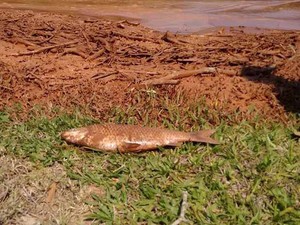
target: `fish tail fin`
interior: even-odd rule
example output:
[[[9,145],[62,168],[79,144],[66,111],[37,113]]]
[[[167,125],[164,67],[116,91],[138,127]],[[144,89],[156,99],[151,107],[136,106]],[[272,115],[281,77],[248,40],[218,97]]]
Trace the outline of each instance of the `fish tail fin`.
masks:
[[[196,142],[206,143],[213,144],[218,144],[220,143],[216,140],[210,137],[211,135],[215,133],[215,130],[203,130],[199,131],[190,133],[191,137],[191,141]]]

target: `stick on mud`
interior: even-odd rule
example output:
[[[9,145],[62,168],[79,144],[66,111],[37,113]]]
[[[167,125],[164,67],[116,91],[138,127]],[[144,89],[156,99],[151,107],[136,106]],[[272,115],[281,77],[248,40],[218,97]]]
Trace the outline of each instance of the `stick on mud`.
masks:
[[[54,45],[40,48],[36,50],[20,53],[12,54],[12,56],[16,56],[31,55],[41,53],[41,52],[55,48],[68,46],[69,45],[76,44],[80,41],[72,41],[68,42],[61,44]]]
[[[217,69],[213,67],[203,67],[203,68],[195,70],[189,70],[181,72],[176,72],[178,73],[173,74],[160,78],[152,79],[144,81],[142,84],[147,85],[153,86],[165,84],[177,84],[179,83],[178,79],[180,79],[205,73],[210,74],[216,73],[217,71]]]

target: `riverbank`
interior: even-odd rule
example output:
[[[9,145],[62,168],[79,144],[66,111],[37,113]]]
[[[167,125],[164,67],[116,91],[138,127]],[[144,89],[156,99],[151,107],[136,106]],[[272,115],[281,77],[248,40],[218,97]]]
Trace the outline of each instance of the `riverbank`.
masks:
[[[178,218],[183,193],[187,193],[185,218],[195,224],[284,223],[299,223],[299,138],[292,133],[299,129],[300,96],[300,40],[298,31],[252,30],[250,34],[242,27],[220,29],[211,33],[183,35],[159,32],[130,21],[101,19],[30,11],[0,10],[0,224],[152,224],[170,224]],[[188,131],[196,131],[202,129],[216,129],[215,138],[221,142],[216,146],[187,143],[180,147],[139,154],[106,154],[90,151],[67,144],[60,139],[59,135],[63,130],[95,123],[107,122],[142,125]]]
[[[226,113],[238,112],[244,114],[254,107],[264,117],[279,120],[286,120],[288,112],[299,112],[299,76],[300,72],[299,59],[299,32],[270,30],[267,32],[245,33],[243,28],[220,29],[219,32],[201,35],[177,35],[170,33],[162,33],[125,20],[115,21],[100,19],[27,11],[3,10],[0,16],[0,24],[3,28],[0,32],[0,66],[2,71],[0,108],[12,106],[19,102],[26,111],[37,104],[46,108],[60,106],[67,110],[75,106],[85,109],[98,116],[115,105],[127,105],[140,90],[151,90],[160,95],[176,96],[179,92],[186,97],[186,102],[194,102],[200,99],[205,100],[209,108],[220,110]]]

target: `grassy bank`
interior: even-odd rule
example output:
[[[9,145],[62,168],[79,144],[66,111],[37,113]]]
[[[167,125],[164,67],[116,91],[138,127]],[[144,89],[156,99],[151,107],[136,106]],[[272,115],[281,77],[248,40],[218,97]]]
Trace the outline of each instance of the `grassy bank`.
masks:
[[[94,185],[99,191],[83,204],[91,205],[91,212],[84,218],[108,224],[169,224],[178,218],[183,190],[188,192],[188,206],[185,217],[193,224],[299,224],[300,220],[300,175],[300,149],[299,140],[293,137],[293,129],[299,129],[299,119],[292,115],[288,124],[267,121],[256,115],[247,121],[241,119],[239,113],[224,115],[217,111],[207,111],[203,101],[185,108],[180,105],[185,101],[179,98],[172,100],[166,98],[159,101],[155,98],[155,93],[147,92],[147,102],[142,104],[137,96],[135,104],[131,104],[124,108],[115,108],[106,114],[102,119],[92,118],[78,110],[70,114],[63,113],[58,108],[50,117],[38,109],[33,109],[25,121],[17,115],[20,108],[8,109],[0,113],[0,147],[2,156],[12,156],[22,159],[29,159],[38,167],[51,167],[56,163],[62,164],[69,178],[83,185]],[[109,122],[136,123],[152,126],[159,126],[188,131],[216,127],[215,137],[223,144],[215,146],[187,143],[175,149],[166,149],[162,148],[157,151],[139,154],[106,154],[98,152],[81,151],[76,147],[63,143],[58,134],[65,129],[82,126],[96,122]]]

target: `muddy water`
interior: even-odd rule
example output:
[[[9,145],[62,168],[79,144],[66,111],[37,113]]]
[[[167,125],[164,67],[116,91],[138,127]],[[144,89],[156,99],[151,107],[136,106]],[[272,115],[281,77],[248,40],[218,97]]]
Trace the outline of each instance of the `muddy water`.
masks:
[[[144,24],[158,30],[164,31],[183,32],[183,33],[201,31],[217,27],[226,26],[243,26],[275,29],[300,30],[300,0],[271,0],[267,1],[259,0],[245,1],[237,0],[188,0],[184,1],[176,0],[110,0],[10,0],[0,0],[0,8],[32,9],[37,10],[55,11],[79,14],[98,17],[105,16],[112,18],[130,18],[140,21]]]

